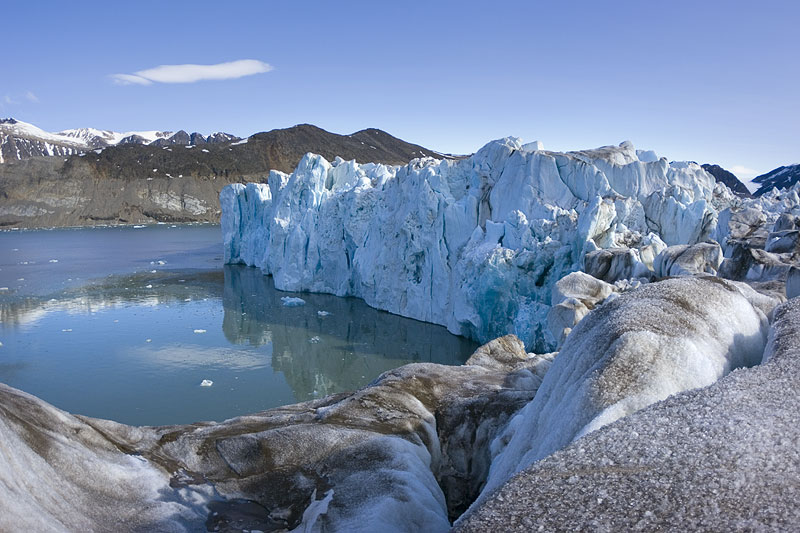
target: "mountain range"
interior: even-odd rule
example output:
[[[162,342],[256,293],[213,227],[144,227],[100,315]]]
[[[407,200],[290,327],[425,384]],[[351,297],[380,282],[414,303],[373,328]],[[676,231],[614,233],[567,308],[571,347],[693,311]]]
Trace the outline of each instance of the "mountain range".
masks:
[[[217,222],[219,218],[218,194],[225,184],[250,181],[265,182],[271,170],[291,173],[305,153],[314,152],[332,161],[338,156],[346,160],[402,165],[418,157],[455,158],[405,141],[371,127],[348,135],[335,134],[309,124],[257,133],[245,139],[221,131],[209,135],[181,130],[176,132],[155,130],[118,132],[91,128],[71,129],[52,133],[13,118],[0,119],[0,227],[31,227],[179,221],[198,221]],[[752,180],[762,186],[753,194],[758,197],[774,187],[786,188],[800,181],[800,164],[778,168]],[[705,164],[704,169],[740,196],[750,196],[749,190],[735,175],[717,165]]]
[[[219,218],[218,195],[223,186],[230,183],[267,180],[270,170],[291,172],[306,153],[314,152],[332,161],[338,156],[347,160],[402,165],[415,158],[433,155],[439,158],[451,157],[400,139],[378,129],[365,129],[349,135],[340,135],[306,124],[256,134],[244,140],[224,132],[208,135],[152,131],[121,133],[88,129],[48,133],[32,125],[12,119],[4,119],[0,125],[4,165],[0,163],[0,227],[37,227],[156,222],[217,222]]]
[[[190,134],[182,130],[177,132],[161,131],[139,131],[119,132],[89,128],[71,129],[53,133],[47,132],[34,125],[11,118],[0,119],[0,163],[40,156],[67,156],[95,149],[101,149],[111,146],[130,144],[163,146],[176,144],[193,145],[238,141],[240,138],[230,134],[219,132],[206,136],[196,132]]]
[[[791,187],[800,180],[800,164],[793,164],[795,165],[781,166],[765,174],[760,175],[753,179],[753,182],[761,184],[760,188],[754,194],[758,196],[770,191],[774,188],[783,189]]]

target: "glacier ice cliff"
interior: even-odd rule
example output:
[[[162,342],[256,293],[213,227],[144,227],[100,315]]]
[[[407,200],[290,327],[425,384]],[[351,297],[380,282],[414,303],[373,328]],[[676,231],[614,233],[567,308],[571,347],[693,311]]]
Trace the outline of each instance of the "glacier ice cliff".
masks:
[[[362,298],[371,306],[397,314],[446,326],[450,331],[483,342],[513,332],[533,351],[545,353],[558,343],[545,326],[553,286],[563,275],[582,269],[586,252],[619,247],[630,250],[633,272],[645,273],[652,269],[653,259],[668,245],[701,243],[716,229],[715,180],[697,164],[659,159],[651,152],[636,151],[630,142],[591,150],[562,153],[542,150],[540,142],[523,145],[519,139],[507,138],[489,143],[470,158],[459,160],[418,159],[401,168],[336,160],[332,164],[318,155],[307,154],[291,175],[272,171],[266,184],[230,185],[220,193],[225,261],[256,266],[274,277],[276,287],[284,290],[322,292]]]

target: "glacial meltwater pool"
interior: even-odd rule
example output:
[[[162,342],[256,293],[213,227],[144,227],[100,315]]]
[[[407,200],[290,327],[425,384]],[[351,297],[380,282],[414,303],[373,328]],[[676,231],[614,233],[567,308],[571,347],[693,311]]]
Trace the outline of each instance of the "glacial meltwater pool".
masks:
[[[387,370],[412,362],[463,363],[476,348],[475,343],[448,333],[446,329],[372,309],[360,300],[315,294],[275,291],[270,277],[253,268],[223,264],[220,228],[213,225],[155,225],[149,226],[0,232],[0,381],[33,394],[69,412],[138,425],[159,425],[223,419],[362,387]],[[283,306],[282,296],[301,297],[307,304],[296,307]],[[212,386],[200,386],[205,379],[213,382]]]

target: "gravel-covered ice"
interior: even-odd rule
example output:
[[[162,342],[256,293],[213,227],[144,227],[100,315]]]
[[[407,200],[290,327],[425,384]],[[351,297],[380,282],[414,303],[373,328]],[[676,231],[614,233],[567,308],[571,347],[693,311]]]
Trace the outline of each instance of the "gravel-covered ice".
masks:
[[[794,531],[800,521],[800,426],[798,420],[800,406],[800,297],[777,308],[765,357],[768,361],[757,367],[736,370],[709,387],[680,393],[578,440],[518,474],[456,525],[456,532],[601,531]]]
[[[562,448],[575,439],[678,392],[709,385],[735,368],[761,363],[768,332],[768,322],[764,312],[753,305],[734,283],[712,277],[684,277],[645,285],[636,290],[624,293],[596,308],[572,330],[533,400],[517,414],[493,445],[494,458],[487,483],[487,492],[498,487],[516,472]]]

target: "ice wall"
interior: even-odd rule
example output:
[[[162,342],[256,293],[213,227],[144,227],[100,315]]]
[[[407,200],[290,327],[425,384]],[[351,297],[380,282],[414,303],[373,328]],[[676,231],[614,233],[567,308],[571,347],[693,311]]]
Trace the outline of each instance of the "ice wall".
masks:
[[[530,350],[546,352],[556,344],[545,325],[553,284],[567,273],[581,269],[584,253],[600,248],[625,247],[632,249],[636,260],[650,267],[653,257],[668,244],[691,244],[705,239],[716,226],[716,212],[711,203],[715,180],[696,163],[672,163],[649,152],[637,152],[629,142],[593,150],[563,153],[544,151],[539,143],[524,145],[516,137],[491,142],[467,160],[418,159],[401,168],[336,160],[331,164],[318,155],[306,154],[292,175],[272,171],[268,184],[230,185],[220,193],[225,262],[254,265],[273,276],[277,289],[322,292],[362,298],[371,306],[405,316],[446,326],[452,332],[484,342],[508,333],[516,333]]]

